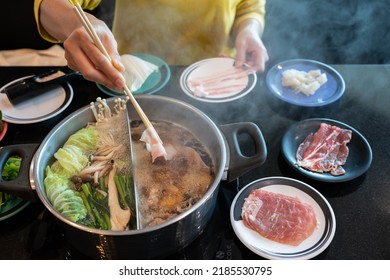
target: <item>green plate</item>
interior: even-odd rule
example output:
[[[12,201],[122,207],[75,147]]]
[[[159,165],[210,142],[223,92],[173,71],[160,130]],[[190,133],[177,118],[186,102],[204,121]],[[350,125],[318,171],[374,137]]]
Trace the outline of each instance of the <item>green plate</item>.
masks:
[[[15,198],[10,200],[9,200],[2,205],[0,209],[0,221],[7,219],[13,216],[21,211],[25,208],[27,207],[30,202],[22,199],[20,198]]]
[[[171,74],[170,69],[166,62],[159,58],[155,56],[147,54],[131,54],[146,61],[154,64],[158,67],[158,71],[153,72],[146,80],[142,86],[137,90],[132,93],[134,94],[152,94],[158,91],[166,85],[170,78]],[[96,82],[97,87],[103,92],[108,95],[113,96],[117,96],[124,95],[124,92],[119,92],[115,90],[106,87]]]

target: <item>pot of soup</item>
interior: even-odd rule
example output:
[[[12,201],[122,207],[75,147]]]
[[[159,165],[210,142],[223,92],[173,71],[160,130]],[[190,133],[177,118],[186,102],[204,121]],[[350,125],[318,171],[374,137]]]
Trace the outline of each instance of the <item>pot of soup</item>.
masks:
[[[260,130],[255,124],[248,122],[217,126],[208,116],[198,109],[184,102],[175,99],[159,96],[137,96],[137,100],[154,126],[170,155],[170,159],[158,158],[153,162],[145,144],[141,138],[145,129],[133,107],[127,102],[126,114],[127,124],[118,122],[106,123],[99,128],[106,143],[123,137],[111,135],[111,128],[119,127],[128,143],[119,154],[120,159],[107,159],[111,152],[94,156],[98,163],[89,163],[80,173],[64,183],[59,183],[58,179],[69,172],[74,164],[74,160],[68,160],[63,150],[67,147],[72,154],[76,152],[77,141],[69,138],[97,119],[97,112],[88,106],[78,110],[59,123],[45,138],[40,145],[21,145],[4,147],[0,154],[0,163],[2,167],[9,155],[19,155],[23,158],[18,178],[13,181],[1,182],[0,190],[9,191],[27,199],[38,198],[55,217],[63,228],[66,240],[82,254],[95,259],[142,259],[163,258],[187,246],[201,234],[213,214],[221,181],[231,181],[264,163],[267,153],[265,142]],[[113,175],[104,180],[95,179],[97,167],[102,173],[104,168],[99,165],[104,160],[117,168],[130,163],[130,184],[132,188],[131,201],[124,207],[120,199],[126,196],[124,189],[118,187],[122,183]],[[84,193],[87,184],[91,184],[91,188],[99,191],[99,196],[107,200],[108,206],[98,206],[94,212],[103,212],[105,207],[118,213],[101,219],[100,225],[96,217],[88,221],[88,212],[96,201]],[[238,138],[242,134],[249,134],[255,153],[249,156],[242,154]],[[77,213],[74,206],[76,202],[68,200],[72,192],[79,196],[77,202],[83,210]],[[114,192],[99,187],[100,183],[110,186],[110,182],[117,186]],[[112,108],[116,106],[117,98],[109,98],[106,105]],[[88,150],[88,141],[79,141]],[[58,163],[61,159],[66,161],[62,167]],[[107,174],[111,174],[114,167],[111,167]],[[126,219],[124,224],[119,221],[124,217]],[[84,183],[86,177],[92,183]]]

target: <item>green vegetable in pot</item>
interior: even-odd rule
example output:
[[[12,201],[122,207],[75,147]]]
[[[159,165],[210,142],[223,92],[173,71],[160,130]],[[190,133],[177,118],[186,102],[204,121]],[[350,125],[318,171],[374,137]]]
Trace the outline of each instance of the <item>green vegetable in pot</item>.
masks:
[[[88,165],[88,155],[92,153],[96,148],[98,137],[96,130],[93,126],[88,127],[80,129],[67,140],[62,148],[59,149],[54,155],[58,162],[57,162],[52,166],[53,170],[57,173],[62,174],[68,177],[75,175]]]
[[[83,203],[83,201],[78,192],[73,189],[73,185],[71,181],[66,177],[62,175],[53,172],[49,166],[46,169],[46,176],[44,182],[45,187],[47,196],[49,200],[58,211],[64,216],[70,219],[71,221],[76,222],[83,220],[86,217],[87,211]]]
[[[118,230],[135,229],[137,225],[135,203],[135,194],[133,181],[131,177],[131,157],[128,130],[124,129],[128,124],[125,104],[125,100],[118,99],[115,103],[115,114],[112,114],[105,100],[99,98],[97,103],[91,105],[97,123],[88,123],[86,127],[79,130],[70,136],[64,144],[54,154],[54,161],[46,167],[46,172],[44,182],[47,198],[58,212],[72,221],[93,228],[107,230]]]
[[[90,154],[94,151],[95,151],[98,140],[98,134],[95,127],[93,126],[89,126],[79,130],[74,134],[69,137],[69,139],[65,142],[64,146],[73,145],[71,146],[76,146],[85,154]]]

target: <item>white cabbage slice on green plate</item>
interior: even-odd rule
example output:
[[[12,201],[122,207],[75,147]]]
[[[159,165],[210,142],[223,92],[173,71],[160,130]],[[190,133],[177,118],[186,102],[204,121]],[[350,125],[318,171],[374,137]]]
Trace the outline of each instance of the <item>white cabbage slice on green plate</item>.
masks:
[[[125,70],[123,73],[127,85],[132,92],[138,90],[144,83],[149,76],[154,72],[158,70],[158,66],[133,55],[127,54],[121,56],[121,63],[125,66]]]

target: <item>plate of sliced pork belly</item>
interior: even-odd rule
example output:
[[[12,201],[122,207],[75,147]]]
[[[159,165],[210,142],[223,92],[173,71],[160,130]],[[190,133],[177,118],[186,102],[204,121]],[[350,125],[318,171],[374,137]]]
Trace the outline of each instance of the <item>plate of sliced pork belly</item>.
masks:
[[[256,84],[257,80],[256,72],[246,65],[240,68],[236,67],[234,59],[225,57],[220,57],[202,60],[191,65],[183,71],[180,80],[180,84],[183,91],[189,96],[200,101],[215,103],[232,101],[242,97],[251,92]]]
[[[289,164],[299,172],[306,176],[316,180],[328,182],[341,182],[351,180],[360,176],[366,172],[370,166],[372,161],[372,151],[368,142],[361,133],[347,124],[331,119],[317,118],[300,121],[291,126],[285,134],[282,140],[282,151],[283,155]]]
[[[336,229],[335,215],[331,206],[322,194],[306,183],[288,177],[267,177],[252,182],[239,191],[232,203],[230,214],[231,221],[234,231],[242,243],[249,249],[260,256],[269,259],[309,259],[313,258],[325,250],[332,242]]]

